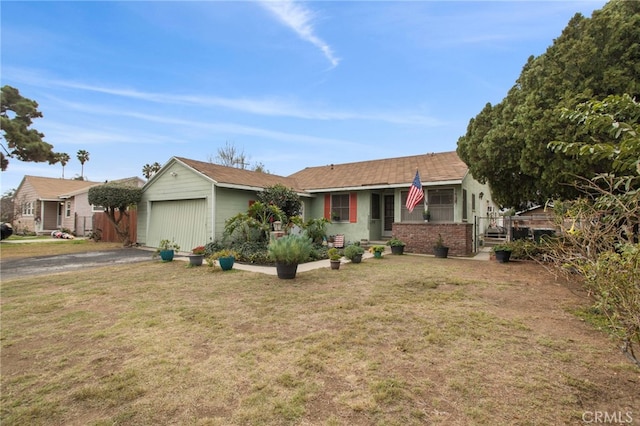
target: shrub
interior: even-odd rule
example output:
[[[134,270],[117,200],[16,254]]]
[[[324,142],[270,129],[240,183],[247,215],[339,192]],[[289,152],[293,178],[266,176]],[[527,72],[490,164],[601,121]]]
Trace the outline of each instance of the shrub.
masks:
[[[290,234],[271,242],[268,247],[269,258],[277,263],[288,264],[295,264],[307,261],[313,249],[310,239],[305,236]]]
[[[334,261],[339,260],[342,256],[342,255],[338,249],[334,247],[333,247],[329,249],[327,253],[328,253],[330,260]]]
[[[347,246],[344,250],[344,254],[347,259],[352,260],[356,255],[361,254],[359,255],[364,254],[364,249],[358,244],[352,244]]]

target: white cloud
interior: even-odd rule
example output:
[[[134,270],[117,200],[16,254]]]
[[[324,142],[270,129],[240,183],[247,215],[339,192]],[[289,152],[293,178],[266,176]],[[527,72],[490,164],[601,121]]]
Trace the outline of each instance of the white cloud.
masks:
[[[264,0],[260,0],[259,3],[268,10],[272,12],[281,22],[293,30],[301,39],[311,43],[322,51],[322,52],[332,65],[332,67],[336,67],[339,63],[340,59],[336,57],[331,47],[324,41],[316,35],[313,23],[314,17],[314,12],[299,3],[297,3],[293,0],[280,0],[276,1]]]

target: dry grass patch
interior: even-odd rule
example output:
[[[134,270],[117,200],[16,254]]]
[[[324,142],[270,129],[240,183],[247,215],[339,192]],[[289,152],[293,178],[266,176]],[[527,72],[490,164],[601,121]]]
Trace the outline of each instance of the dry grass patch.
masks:
[[[626,363],[607,336],[591,328],[568,312],[586,304],[578,290],[551,280],[539,266],[410,256],[392,256],[343,266],[338,272],[325,269],[298,274],[294,282],[242,271],[214,272],[208,267],[189,268],[182,262],[150,262],[2,282],[2,424],[196,424],[200,425],[259,424],[395,425],[416,424],[578,424],[585,410],[629,411],[640,406],[639,392],[629,392],[629,386],[640,387],[640,372]]]

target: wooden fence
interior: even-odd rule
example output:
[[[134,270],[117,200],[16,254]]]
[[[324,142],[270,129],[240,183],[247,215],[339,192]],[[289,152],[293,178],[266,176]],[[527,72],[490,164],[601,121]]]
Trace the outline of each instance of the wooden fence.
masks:
[[[93,232],[100,235],[100,241],[109,242],[121,242],[119,237],[114,228],[114,225],[109,220],[106,213],[102,212],[98,212],[93,215]],[[129,241],[134,245],[137,241],[137,210],[129,210],[128,213],[129,216],[124,218],[120,224],[121,228],[125,226],[125,222],[129,221]],[[115,214],[118,218],[119,211]]]

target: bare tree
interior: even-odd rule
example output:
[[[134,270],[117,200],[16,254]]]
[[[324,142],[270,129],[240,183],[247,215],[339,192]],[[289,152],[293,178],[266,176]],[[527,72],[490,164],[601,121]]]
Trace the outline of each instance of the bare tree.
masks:
[[[241,169],[246,169],[249,164],[247,161],[247,157],[245,153],[243,148],[238,148],[232,143],[226,142],[224,147],[218,148],[218,154],[214,162],[210,157],[209,161],[212,163],[219,164],[224,166],[233,167]]]

